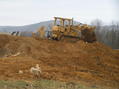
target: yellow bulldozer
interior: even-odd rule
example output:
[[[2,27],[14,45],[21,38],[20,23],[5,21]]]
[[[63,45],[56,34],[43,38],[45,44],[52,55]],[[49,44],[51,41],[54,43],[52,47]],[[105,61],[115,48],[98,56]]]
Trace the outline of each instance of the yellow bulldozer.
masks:
[[[73,22],[74,24],[73,19],[74,18],[70,19],[68,18],[54,17],[54,26],[52,28],[52,33],[51,38],[55,40],[61,40],[65,38],[73,38],[79,40],[83,40],[87,42],[92,42],[96,41],[96,36],[94,31],[95,29],[95,27],[87,25],[88,24],[82,24],[74,25]]]

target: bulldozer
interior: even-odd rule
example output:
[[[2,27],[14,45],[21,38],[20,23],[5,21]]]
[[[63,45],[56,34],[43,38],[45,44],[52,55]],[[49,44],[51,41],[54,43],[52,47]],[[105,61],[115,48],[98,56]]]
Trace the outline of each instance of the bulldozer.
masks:
[[[66,38],[70,38],[71,39],[72,38],[76,40],[83,40],[87,42],[92,42],[96,41],[96,36],[94,31],[96,27],[87,25],[88,24],[81,24],[81,23],[77,25],[74,25],[73,17],[72,19],[67,18],[55,17],[54,18],[54,24],[52,28],[52,33],[51,38],[55,40],[61,40]]]

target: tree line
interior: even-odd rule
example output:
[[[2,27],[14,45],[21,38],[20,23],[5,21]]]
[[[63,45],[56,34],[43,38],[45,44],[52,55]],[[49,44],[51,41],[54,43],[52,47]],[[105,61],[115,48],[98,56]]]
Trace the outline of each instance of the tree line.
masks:
[[[95,29],[96,36],[98,41],[103,43],[113,48],[114,49],[119,49],[119,23],[117,22],[112,22],[111,25],[103,25],[103,22],[100,20],[95,20],[91,22],[91,26],[92,25],[96,26],[96,31]]]

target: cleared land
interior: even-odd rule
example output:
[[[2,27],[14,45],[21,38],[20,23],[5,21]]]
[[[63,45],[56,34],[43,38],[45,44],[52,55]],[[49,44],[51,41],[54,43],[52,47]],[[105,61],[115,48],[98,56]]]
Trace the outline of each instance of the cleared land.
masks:
[[[0,35],[0,79],[3,80],[23,80],[30,81],[34,80],[34,76],[29,73],[29,69],[36,64],[39,64],[43,72],[41,76],[42,79],[55,80],[65,82],[73,82],[77,83],[81,82],[88,86],[88,85],[93,86],[91,85],[107,86],[114,89],[119,87],[119,51],[117,50],[113,50],[110,48],[102,44],[97,42],[93,43],[86,43],[82,41],[75,42],[63,41],[59,41],[36,39],[28,37],[20,37],[4,35]],[[21,70],[25,73],[19,75],[18,71]]]

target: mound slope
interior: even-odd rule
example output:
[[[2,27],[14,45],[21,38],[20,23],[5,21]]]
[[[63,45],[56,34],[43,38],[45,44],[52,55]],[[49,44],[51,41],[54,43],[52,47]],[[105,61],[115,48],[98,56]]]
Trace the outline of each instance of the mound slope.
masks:
[[[0,79],[33,79],[33,76],[28,72],[30,68],[36,64],[40,65],[43,72],[41,76],[43,78],[47,79],[51,79],[63,81],[71,81],[78,82],[83,81],[88,83],[104,85],[119,87],[119,51],[112,50],[112,49],[102,44],[97,42],[93,43],[86,43],[82,41],[74,42],[76,43],[70,42],[61,41],[43,40],[41,39],[37,40],[33,38],[27,37],[20,37],[4,35],[0,35]],[[23,75],[18,74],[19,69],[24,71]]]

